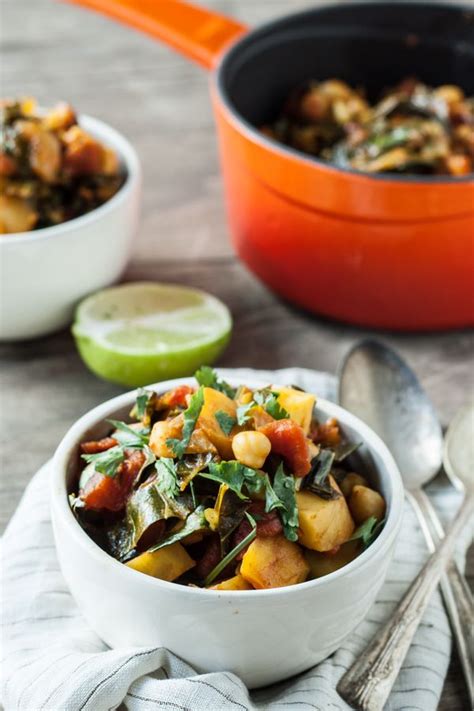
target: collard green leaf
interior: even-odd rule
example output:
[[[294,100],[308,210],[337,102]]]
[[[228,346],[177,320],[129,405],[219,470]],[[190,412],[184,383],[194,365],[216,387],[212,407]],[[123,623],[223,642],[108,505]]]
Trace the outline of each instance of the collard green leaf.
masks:
[[[155,551],[182,540],[192,533],[205,530],[209,527],[204,514],[204,506],[198,506],[186,519],[184,526],[177,532],[165,538],[157,544],[148,549],[148,552],[155,552]]]
[[[131,496],[126,506],[126,521],[130,534],[130,549],[135,548],[146,531],[157,522],[171,518],[177,518],[184,520],[190,512],[190,508],[186,499],[167,496],[161,489],[157,476],[136,489]]]
[[[311,463],[311,470],[304,478],[301,485],[301,489],[306,489],[327,500],[338,498],[340,495],[331,485],[328,478],[331,471],[335,456],[333,451],[326,449],[321,449],[319,453],[313,459]]]
[[[219,513],[219,519],[217,529],[222,542],[224,542],[239,525],[244,517],[248,502],[242,500],[230,489],[224,494]]]
[[[235,425],[237,424],[237,420],[226,412],[222,410],[216,411],[214,416],[220,427],[223,433],[228,436],[231,432]]]
[[[236,390],[230,386],[227,382],[220,378],[214,369],[208,366],[203,366],[196,371],[194,376],[199,384],[199,385],[212,388],[221,392],[228,396],[229,398],[234,399]]]
[[[338,463],[343,461],[357,450],[361,446],[361,442],[356,443],[346,442],[342,442],[333,449],[334,453],[334,461]]]
[[[284,534],[287,539],[291,541],[296,541],[298,537],[298,530],[299,522],[295,491],[295,478],[291,475],[286,475],[282,464],[281,463],[275,474],[273,485],[274,492],[284,507],[278,507],[283,526]]]
[[[176,457],[181,458],[183,457],[190,440],[203,405],[204,400],[203,387],[201,386],[191,397],[189,407],[183,412],[184,421],[181,439],[170,438],[166,440],[166,445],[172,450]]]
[[[207,468],[210,463],[213,459],[213,454],[209,452],[204,453],[192,454],[186,454],[182,459],[177,461],[176,465],[179,481],[179,487],[181,491],[184,491],[198,473]]]
[[[368,547],[377,537],[384,526],[385,520],[380,521],[379,522],[375,516],[371,516],[357,528],[349,540],[361,540],[364,548]]]
[[[125,454],[121,445],[117,445],[105,451],[93,454],[82,454],[81,457],[89,464],[93,464],[94,470],[112,478],[116,476],[119,467],[125,459]]]
[[[157,475],[156,484],[160,492],[165,496],[172,499],[176,497],[179,492],[177,468],[172,458],[161,457],[155,464]]]

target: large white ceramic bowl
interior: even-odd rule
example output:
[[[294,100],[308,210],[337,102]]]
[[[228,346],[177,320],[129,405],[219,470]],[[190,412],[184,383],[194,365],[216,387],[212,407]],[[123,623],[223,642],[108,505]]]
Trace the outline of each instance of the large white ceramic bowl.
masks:
[[[115,130],[99,120],[82,115],[78,121],[82,127],[106,145],[116,150],[127,176],[124,184],[112,198],[99,207],[82,216],[58,225],[28,232],[0,236],[0,341],[21,340],[42,336],[66,326],[71,321],[75,305],[84,296],[116,281],[124,270],[131,250],[131,245],[138,223],[141,182],[141,171],[137,154],[129,142]]]
[[[202,672],[229,670],[240,676],[250,688],[273,683],[305,670],[334,652],[365,616],[383,582],[391,560],[402,515],[403,489],[397,466],[386,447],[376,434],[356,417],[330,402],[318,400],[315,415],[320,418],[337,417],[348,440],[363,442],[360,453],[375,485],[381,490],[388,504],[387,522],[374,544],[347,566],[325,577],[290,587],[267,590],[220,592],[182,586],[150,577],[124,566],[102,551],[80,527],[69,507],[67,495],[76,481],[79,461],[79,442],[104,435],[111,426],[104,423],[105,418],[125,418],[135,399],[135,392],[130,392],[100,405],[79,419],[66,434],[55,454],[52,467],[51,492],[53,526],[61,568],[74,597],[90,626],[112,647],[162,645]],[[152,386],[160,392],[183,383],[191,383],[191,379],[179,379]],[[245,382],[251,387],[262,387],[262,382]]]

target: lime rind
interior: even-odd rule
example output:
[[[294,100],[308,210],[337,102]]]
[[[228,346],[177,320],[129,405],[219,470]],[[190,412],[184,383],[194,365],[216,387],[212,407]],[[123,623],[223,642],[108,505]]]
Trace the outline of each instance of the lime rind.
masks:
[[[76,320],[72,329],[80,355],[91,370],[104,379],[133,387],[164,379],[192,374],[200,365],[212,363],[224,349],[230,337],[232,326],[231,316],[226,306],[213,296],[202,291],[170,284],[143,283],[127,284],[102,291],[87,298],[77,307]]]

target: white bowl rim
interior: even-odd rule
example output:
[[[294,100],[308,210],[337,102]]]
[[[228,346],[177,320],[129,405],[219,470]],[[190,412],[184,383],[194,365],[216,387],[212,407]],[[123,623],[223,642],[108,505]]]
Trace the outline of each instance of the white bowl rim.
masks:
[[[52,474],[50,484],[51,507],[74,537],[77,544],[117,575],[133,576],[137,584],[137,574],[141,576],[141,584],[165,591],[194,596],[199,595],[210,601],[210,596],[222,595],[238,599],[240,604],[245,598],[260,599],[302,593],[310,589],[317,589],[368,565],[370,561],[383,547],[388,548],[399,529],[403,511],[404,491],[401,476],[395,462],[386,445],[372,429],[353,414],[336,404],[318,397],[315,405],[358,432],[365,443],[382,458],[387,469],[392,490],[392,500],[388,516],[383,529],[375,541],[355,559],[341,568],[325,576],[290,586],[267,589],[239,591],[219,591],[181,585],[149,576],[127,567],[100,548],[81,527],[70,507],[65,479],[66,467],[72,448],[78,445],[85,431],[101,423],[116,410],[134,404],[137,389],[110,399],[90,410],[75,422],[65,434],[52,459]],[[183,384],[195,384],[194,378],[188,377],[169,380],[149,385],[145,388],[164,391]],[[269,383],[256,379],[246,379],[245,385],[252,388],[261,388]],[[239,379],[228,377],[228,382],[234,386],[240,385]]]
[[[141,177],[141,168],[137,152],[130,142],[125,136],[108,124],[101,120],[88,115],[80,114],[77,121],[82,127],[105,143],[115,149],[124,165],[126,173],[124,182],[117,192],[106,202],[83,215],[71,219],[57,225],[21,232],[4,234],[0,236],[0,248],[5,245],[24,244],[25,242],[57,238],[66,238],[68,234],[76,231],[101,218],[114,209],[117,205],[125,201]]]

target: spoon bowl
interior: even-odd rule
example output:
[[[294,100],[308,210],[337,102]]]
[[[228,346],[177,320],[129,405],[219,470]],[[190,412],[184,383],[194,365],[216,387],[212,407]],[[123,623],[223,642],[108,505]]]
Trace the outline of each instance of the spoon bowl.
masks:
[[[443,455],[443,437],[441,425],[433,406],[413,372],[397,354],[382,343],[374,340],[363,340],[355,345],[346,356],[340,369],[339,388],[339,402],[350,411],[359,416],[376,431],[389,447],[396,460],[406,487],[410,489],[420,487],[433,478],[441,468]]]
[[[451,423],[446,434],[443,458],[444,468],[454,486],[470,494],[474,489],[474,403],[471,403],[457,414]]]

